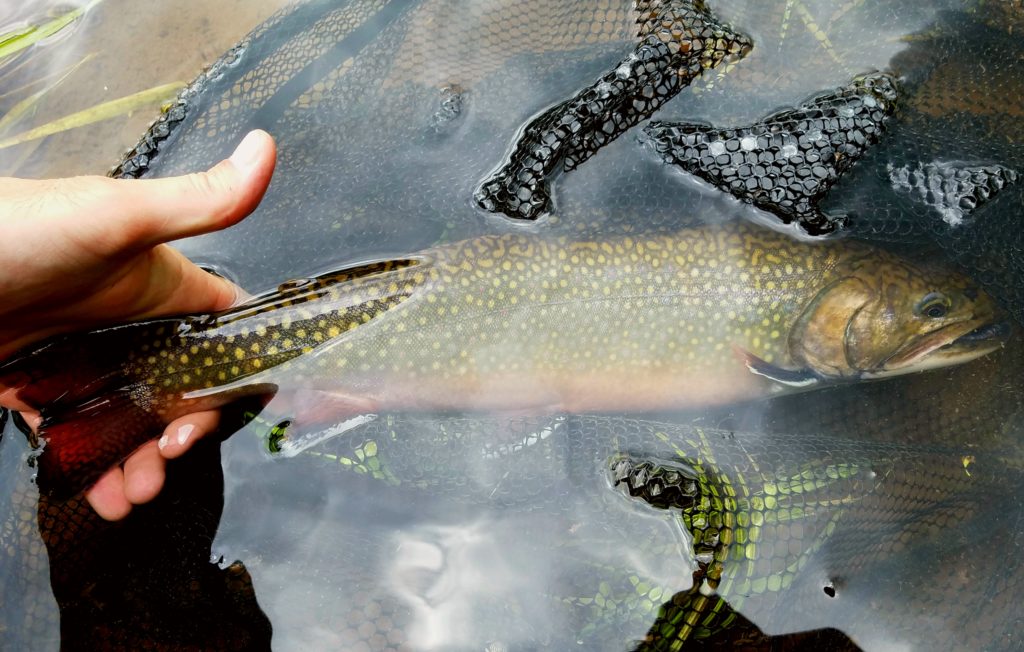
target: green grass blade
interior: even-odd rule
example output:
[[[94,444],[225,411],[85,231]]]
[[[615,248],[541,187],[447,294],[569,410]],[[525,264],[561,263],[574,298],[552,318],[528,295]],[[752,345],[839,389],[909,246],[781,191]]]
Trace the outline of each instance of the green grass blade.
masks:
[[[44,96],[58,86],[82,65],[94,57],[94,54],[89,54],[68,68],[57,80],[35,93],[18,102],[0,118],[0,135],[5,134],[19,120],[35,109]]]
[[[7,47],[18,42],[38,30],[38,26],[27,26],[12,30],[1,35],[0,36],[0,48]]]
[[[41,25],[31,26],[14,30],[0,36],[0,60],[21,51],[48,37],[52,36],[65,28],[102,0],[91,0],[86,5],[72,10]]]
[[[91,107],[0,141],[0,150],[30,141],[123,115],[158,102],[166,102],[172,100],[185,85],[184,82],[173,82]]]

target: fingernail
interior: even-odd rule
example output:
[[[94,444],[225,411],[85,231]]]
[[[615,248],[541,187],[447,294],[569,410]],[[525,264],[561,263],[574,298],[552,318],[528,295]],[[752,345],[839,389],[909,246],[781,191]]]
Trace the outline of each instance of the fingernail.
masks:
[[[188,424],[179,427],[177,435],[177,441],[179,445],[184,445],[188,440],[192,433],[194,429],[194,425]]]
[[[165,434],[159,438],[158,443],[158,448],[162,450],[169,444],[169,438],[167,434]]]
[[[229,159],[233,165],[241,171],[245,172],[253,168],[260,159],[263,148],[263,137],[261,133],[257,131],[252,131],[247,134],[239,144],[231,155]]]

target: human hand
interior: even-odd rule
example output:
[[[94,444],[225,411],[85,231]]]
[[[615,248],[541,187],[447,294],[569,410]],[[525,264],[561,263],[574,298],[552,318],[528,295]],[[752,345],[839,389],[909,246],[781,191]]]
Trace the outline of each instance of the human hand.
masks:
[[[231,156],[206,172],[165,179],[145,180],[115,180],[100,176],[45,180],[0,179],[0,259],[0,360],[31,343],[59,333],[160,316],[225,310],[245,295],[234,285],[202,270],[164,242],[218,230],[235,224],[255,209],[268,186],[275,164],[275,146],[269,134],[256,130],[246,137]],[[123,465],[108,472],[85,495],[99,515],[112,521],[125,517],[134,505],[154,499],[163,485],[166,461],[184,453],[197,439],[217,427],[217,412],[204,412],[180,418],[168,425],[159,441],[151,441],[132,454]],[[36,427],[40,416],[15,398],[11,389],[0,387],[0,406],[22,411],[31,426]]]

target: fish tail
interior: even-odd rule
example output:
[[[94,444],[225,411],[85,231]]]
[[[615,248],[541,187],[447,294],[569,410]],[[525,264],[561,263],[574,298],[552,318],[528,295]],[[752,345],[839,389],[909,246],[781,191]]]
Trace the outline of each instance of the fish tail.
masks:
[[[122,389],[64,411],[54,413],[47,410],[38,432],[45,442],[39,461],[37,480],[40,491],[56,501],[69,499],[91,486],[106,472],[148,441],[159,435],[165,425],[163,417],[131,396],[131,389]]]
[[[45,443],[38,460],[38,483],[41,491],[57,500],[69,498],[92,485],[106,471],[124,459],[145,442],[159,435],[168,419],[164,413],[174,396],[159,394],[138,375],[138,366],[129,364],[127,353],[152,343],[157,328],[173,333],[179,320],[161,320],[54,338],[22,352],[0,365],[0,387],[11,389],[17,399],[39,412],[43,419],[37,433]]]
[[[121,352],[148,349],[155,330],[172,333],[181,324],[182,320],[158,320],[96,330],[85,333],[57,336],[18,352],[0,365],[0,387],[14,389],[18,399],[34,408],[42,410],[76,405],[124,382],[124,358]]]

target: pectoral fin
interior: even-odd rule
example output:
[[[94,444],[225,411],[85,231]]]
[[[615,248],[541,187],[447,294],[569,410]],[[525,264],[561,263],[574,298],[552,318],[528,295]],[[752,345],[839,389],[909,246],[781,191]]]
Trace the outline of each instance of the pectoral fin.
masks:
[[[791,370],[780,367],[767,362],[761,358],[736,346],[735,350],[751,373],[762,376],[780,384],[792,387],[804,388],[813,387],[821,382],[821,377],[809,369]]]

